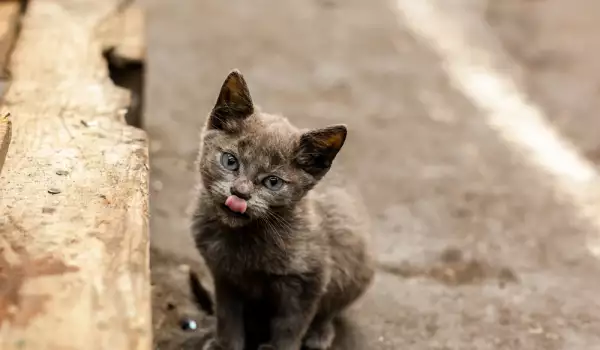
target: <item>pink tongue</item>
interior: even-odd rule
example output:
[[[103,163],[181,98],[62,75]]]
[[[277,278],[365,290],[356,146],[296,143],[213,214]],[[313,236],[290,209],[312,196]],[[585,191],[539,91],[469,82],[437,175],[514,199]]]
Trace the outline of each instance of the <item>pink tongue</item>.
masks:
[[[242,214],[246,212],[247,206],[247,202],[244,200],[234,195],[233,195],[231,196],[230,196],[226,199],[225,204],[228,208],[234,212],[242,213]]]

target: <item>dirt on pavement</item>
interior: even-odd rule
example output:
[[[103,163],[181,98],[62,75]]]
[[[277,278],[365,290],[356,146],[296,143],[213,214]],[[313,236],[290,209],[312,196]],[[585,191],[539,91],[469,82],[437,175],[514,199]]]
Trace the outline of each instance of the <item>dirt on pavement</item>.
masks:
[[[350,133],[338,162],[361,188],[374,222],[374,235],[380,268],[372,290],[351,310],[340,329],[335,349],[596,349],[600,343],[599,262],[586,246],[586,237],[599,233],[581,218],[575,207],[556,190],[555,181],[497,135],[482,115],[449,81],[442,60],[397,19],[392,1],[330,0],[180,1],[148,0],[148,61],[145,123],[151,138],[152,186],[152,245],[175,260],[191,259],[201,270],[201,263],[189,236],[186,211],[193,182],[193,170],[199,130],[216,97],[221,82],[230,69],[239,68],[247,78],[254,99],[265,111],[282,113],[302,127],[314,127],[346,122]],[[592,0],[578,0],[579,5],[565,5],[564,0],[528,1],[491,1],[485,19],[521,70],[516,77],[561,132],[592,160],[600,146],[600,119],[596,115],[600,64],[593,54],[600,48],[594,37],[600,22],[600,7]],[[154,282],[177,289],[178,284],[156,276]],[[194,333],[175,334],[170,348]]]

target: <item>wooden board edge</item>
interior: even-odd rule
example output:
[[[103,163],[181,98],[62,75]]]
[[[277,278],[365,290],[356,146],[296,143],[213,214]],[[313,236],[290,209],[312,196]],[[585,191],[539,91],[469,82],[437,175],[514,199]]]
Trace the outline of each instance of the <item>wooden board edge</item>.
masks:
[[[2,171],[3,167],[8,151],[12,135],[12,123],[10,119],[10,114],[0,117],[0,174]]]
[[[136,1],[131,1],[106,19],[98,29],[98,34],[103,45],[105,51],[110,51],[113,61],[122,61],[122,64],[133,63],[140,63],[144,62],[146,53],[145,32],[145,13],[141,5]]]

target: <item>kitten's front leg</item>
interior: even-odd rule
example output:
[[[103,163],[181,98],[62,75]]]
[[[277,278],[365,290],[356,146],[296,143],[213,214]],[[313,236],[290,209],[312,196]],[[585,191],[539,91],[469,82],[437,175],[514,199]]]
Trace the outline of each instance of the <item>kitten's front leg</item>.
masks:
[[[277,284],[276,308],[277,312],[271,321],[271,340],[269,345],[278,350],[300,350],[302,339],[307,330],[310,323],[315,314],[321,293],[320,292],[321,288],[319,280],[315,279],[299,281],[295,279],[287,280]]]
[[[226,281],[222,279],[215,278],[216,313],[217,319],[217,329],[215,349],[232,350],[243,350],[245,341],[243,311],[243,302],[237,295],[233,287]]]

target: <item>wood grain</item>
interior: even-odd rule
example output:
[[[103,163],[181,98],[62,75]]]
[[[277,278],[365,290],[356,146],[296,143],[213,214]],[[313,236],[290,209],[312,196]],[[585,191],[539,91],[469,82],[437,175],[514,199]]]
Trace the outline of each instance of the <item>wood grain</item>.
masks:
[[[7,154],[11,139],[12,129],[12,124],[10,119],[8,115],[0,118],[0,173],[1,173],[5,160]]]
[[[146,350],[151,348],[148,223],[148,160],[145,132],[123,124],[123,116],[129,103],[129,94],[110,82],[96,28],[116,12],[119,0],[30,0],[19,37],[10,61],[12,80],[0,112],[12,114],[13,137],[0,179],[0,348],[4,350],[83,349]]]

